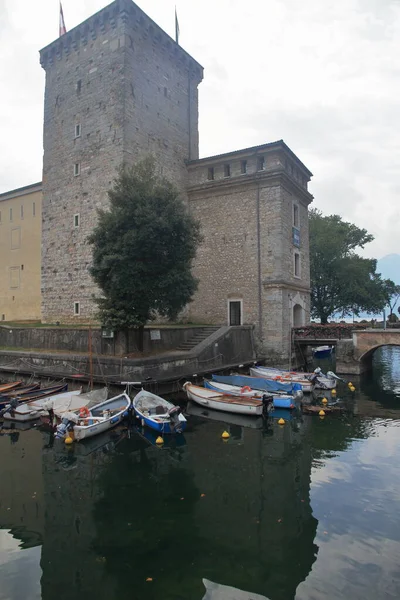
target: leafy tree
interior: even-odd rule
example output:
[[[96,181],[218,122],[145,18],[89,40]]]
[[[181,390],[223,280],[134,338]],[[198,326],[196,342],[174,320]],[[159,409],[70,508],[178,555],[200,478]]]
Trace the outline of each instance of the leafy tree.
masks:
[[[153,159],[149,157],[130,169],[122,168],[109,193],[109,210],[99,210],[98,223],[88,241],[93,245],[93,262],[90,273],[102,292],[102,296],[95,299],[99,308],[99,317],[103,325],[114,330],[140,329],[139,348],[143,349],[143,326],[158,314],[173,319],[191,299],[197,287],[197,281],[191,273],[192,262],[201,239],[199,225],[188,213],[184,204],[178,195],[178,191],[171,183],[157,175]]]
[[[384,287],[384,293],[387,307],[389,305],[390,312],[389,316],[391,316],[393,313],[397,303],[400,297],[400,285],[396,285],[392,280],[388,279],[383,281]]]
[[[360,229],[356,225],[343,221],[341,217],[337,215],[324,216],[318,209],[312,209],[309,214],[310,222],[310,258],[311,280],[311,313],[313,317],[321,319],[321,323],[327,323],[329,317],[335,313],[340,313],[344,316],[351,314],[359,315],[361,311],[373,313],[381,311],[386,303],[383,282],[380,275],[376,273],[376,259],[361,258],[355,251],[373,240],[373,236],[364,229]]]

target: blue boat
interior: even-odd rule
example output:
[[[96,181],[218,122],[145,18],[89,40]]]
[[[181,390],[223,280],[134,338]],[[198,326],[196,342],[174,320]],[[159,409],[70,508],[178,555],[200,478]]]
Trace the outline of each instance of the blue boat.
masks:
[[[247,386],[252,389],[265,391],[267,393],[279,392],[291,395],[300,390],[301,392],[301,385],[294,382],[283,383],[278,381],[265,379],[258,377],[239,375],[222,376],[213,374],[212,376],[212,380],[217,382],[242,387],[240,388]]]
[[[180,407],[176,406],[164,399],[152,393],[142,389],[135,397],[132,402],[132,406],[135,413],[142,423],[161,434],[168,434],[181,433],[185,430],[187,423],[186,419],[181,412]]]
[[[334,349],[334,347],[325,345],[326,346],[320,346],[313,349],[313,354],[314,358],[322,359],[323,358],[327,358],[331,356]]]
[[[245,386],[241,388],[238,386],[218,382],[214,381],[204,380],[204,387],[214,390],[221,393],[243,397],[249,396],[262,398],[264,394],[270,397],[272,396],[273,404],[274,408],[280,408],[291,409],[295,407],[295,398],[291,395],[280,395],[268,392],[264,392],[261,390],[250,389],[250,386]]]

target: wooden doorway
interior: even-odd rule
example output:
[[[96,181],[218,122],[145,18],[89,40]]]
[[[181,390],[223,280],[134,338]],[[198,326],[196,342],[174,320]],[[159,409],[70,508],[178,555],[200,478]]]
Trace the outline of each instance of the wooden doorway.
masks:
[[[229,326],[238,326],[242,325],[242,300],[229,300]]]

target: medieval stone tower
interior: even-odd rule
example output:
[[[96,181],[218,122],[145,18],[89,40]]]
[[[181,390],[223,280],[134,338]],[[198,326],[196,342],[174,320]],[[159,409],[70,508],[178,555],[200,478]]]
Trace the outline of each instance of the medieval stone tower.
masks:
[[[186,195],[188,173],[184,162],[198,158],[198,97],[197,88],[203,77],[203,68],[130,0],[117,0],[40,51],[41,64],[46,72],[44,131],[42,237],[42,319],[46,322],[75,319],[89,320],[94,310],[92,299],[95,287],[88,273],[91,260],[91,250],[86,239],[97,221],[96,208],[107,206],[107,192],[122,163],[132,164],[146,154],[153,153],[161,172],[176,184],[182,194]]]

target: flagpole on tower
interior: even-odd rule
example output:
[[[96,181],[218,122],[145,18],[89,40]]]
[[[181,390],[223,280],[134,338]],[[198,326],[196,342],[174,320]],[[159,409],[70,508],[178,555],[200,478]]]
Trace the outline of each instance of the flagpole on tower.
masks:
[[[60,0],[59,5],[59,38],[67,32],[65,25],[64,17],[63,12],[61,1],[62,0]]]
[[[177,44],[179,44],[179,33],[180,35],[179,24],[177,14],[176,4],[175,6],[175,39]]]

